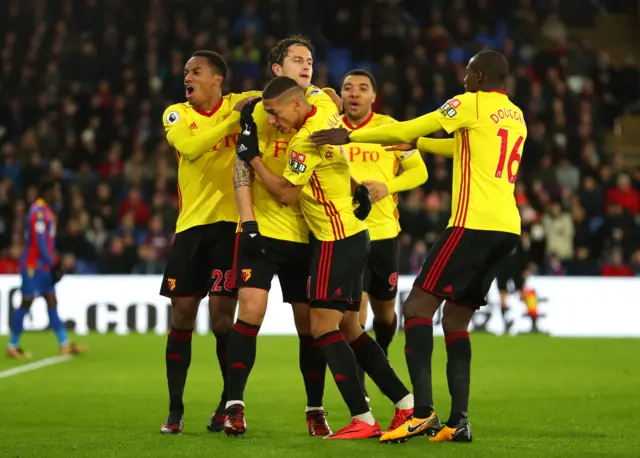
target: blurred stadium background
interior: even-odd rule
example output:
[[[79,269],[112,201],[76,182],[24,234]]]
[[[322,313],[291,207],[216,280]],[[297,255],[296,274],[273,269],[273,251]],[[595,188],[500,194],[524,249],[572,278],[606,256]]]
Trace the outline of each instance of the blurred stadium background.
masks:
[[[166,251],[172,242],[177,212],[175,159],[166,142],[160,118],[165,107],[184,98],[182,66],[194,49],[209,48],[221,53],[232,67],[226,90],[237,91],[261,88],[269,76],[265,59],[274,42],[292,32],[311,37],[315,47],[314,84],[339,89],[342,75],[352,68],[370,69],[377,78],[379,89],[375,109],[403,121],[434,109],[460,91],[467,59],[484,46],[500,50],[508,57],[512,72],[506,91],[524,111],[529,130],[516,190],[524,227],[523,238],[533,282],[550,286],[567,310],[556,317],[579,322],[581,311],[594,322],[610,323],[611,334],[640,335],[637,293],[640,279],[582,278],[640,276],[640,2],[631,0],[142,0],[4,0],[0,2],[0,275],[0,332],[15,298],[26,211],[36,196],[36,184],[46,175],[61,183],[65,203],[58,217],[57,247],[69,274],[63,302],[77,293],[100,300],[118,288],[123,295],[152,280],[148,301],[155,302]],[[310,448],[302,432],[298,401],[302,392],[294,353],[287,350],[287,337],[264,338],[248,397],[255,406],[248,418],[254,439],[232,444],[202,433],[220,385],[210,336],[198,339],[187,390],[187,431],[194,431],[183,443],[156,438],[165,410],[163,336],[112,336],[92,334],[82,337],[93,351],[84,359],[0,380],[1,456],[120,456],[209,455],[213,452],[319,456],[324,453],[411,454],[422,452],[424,444],[382,451],[373,444]],[[639,344],[637,340],[574,340],[527,336],[510,339],[479,335],[476,339],[472,401],[480,442],[464,452],[481,456],[525,456],[633,456],[640,384]],[[401,275],[415,276],[431,244],[447,223],[450,209],[451,162],[433,155],[425,156],[430,176],[424,186],[401,196]],[[54,354],[53,336],[26,334],[25,343],[39,358]],[[434,374],[440,409],[447,410],[444,352],[439,349]],[[347,415],[330,380],[325,408],[337,412],[334,422]],[[132,277],[105,277],[88,291],[78,291],[82,275],[122,274]],[[400,335],[393,345],[392,360],[406,378]],[[390,410],[379,394],[373,402],[376,412]],[[588,305],[577,290],[589,285]],[[1,361],[0,374],[18,363]],[[461,450],[455,447],[437,452],[452,456]]]

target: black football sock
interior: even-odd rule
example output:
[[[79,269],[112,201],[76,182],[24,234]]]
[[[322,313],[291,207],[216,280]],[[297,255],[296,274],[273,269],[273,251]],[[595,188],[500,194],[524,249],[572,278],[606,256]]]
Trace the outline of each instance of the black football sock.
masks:
[[[366,389],[365,379],[366,375],[365,371],[362,367],[362,366],[358,364],[357,369],[357,373],[361,388],[366,397],[368,397],[368,393]]]
[[[307,407],[321,407],[323,400],[325,382],[326,366],[327,366],[323,350],[317,346],[311,335],[299,335],[299,366],[304,382],[307,399]]]
[[[431,318],[416,317],[408,319],[405,323],[405,356],[412,384],[415,404],[414,411],[415,418],[428,418],[434,410],[433,403],[431,362],[433,350],[433,326]]]
[[[353,417],[369,412],[369,408],[366,401],[357,377],[357,366],[356,357],[341,332],[336,330],[325,334],[316,339],[318,346],[323,349],[327,363],[333,375],[338,388]]]
[[[256,359],[257,341],[257,335],[261,326],[254,325],[238,320],[237,320],[229,337],[227,359],[227,376],[226,380],[227,392],[227,401],[243,401],[244,392],[248,378]]]
[[[453,428],[462,421],[466,421],[468,417],[468,409],[470,385],[471,347],[468,331],[456,331],[446,336],[445,340],[447,353],[447,364],[446,368],[448,385],[452,401],[451,407],[451,411],[447,425]]]
[[[191,354],[192,330],[184,329],[178,329],[171,326],[167,339],[166,352],[166,370],[170,401],[169,409],[171,414],[180,415],[184,413],[183,396],[189,365],[190,367]]]
[[[227,397],[227,376],[227,369],[226,365],[227,357],[227,345],[230,332],[219,333],[213,332],[216,339],[216,353],[220,369],[223,382],[223,389],[219,404],[216,410],[216,413],[224,413]]]
[[[365,395],[365,397],[368,397],[368,393],[366,389],[366,374],[364,370],[361,365],[358,364],[357,370],[358,378],[359,378],[361,387]],[[361,325],[363,332],[365,332],[365,326]]]
[[[357,360],[360,365],[385,395],[395,404],[410,393],[395,373],[382,349],[378,343],[370,337],[368,333],[362,333],[351,345]]]
[[[373,328],[375,335],[376,340],[382,349],[385,355],[388,355],[388,349],[393,339],[396,332],[397,324],[397,316],[394,311],[394,316],[392,322],[388,323],[382,321],[378,321],[374,316],[373,324]]]

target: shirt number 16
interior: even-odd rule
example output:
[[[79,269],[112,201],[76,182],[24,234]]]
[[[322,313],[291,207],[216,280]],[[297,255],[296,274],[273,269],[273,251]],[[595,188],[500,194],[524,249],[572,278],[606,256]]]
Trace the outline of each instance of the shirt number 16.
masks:
[[[513,184],[516,179],[521,158],[520,149],[524,140],[524,136],[518,136],[518,137],[509,155],[507,166],[508,181]],[[495,174],[495,178],[501,178],[504,170],[507,153],[508,145],[509,131],[504,128],[500,128],[496,134],[501,138],[500,154],[498,163]],[[515,170],[513,170],[513,164],[516,163]]]

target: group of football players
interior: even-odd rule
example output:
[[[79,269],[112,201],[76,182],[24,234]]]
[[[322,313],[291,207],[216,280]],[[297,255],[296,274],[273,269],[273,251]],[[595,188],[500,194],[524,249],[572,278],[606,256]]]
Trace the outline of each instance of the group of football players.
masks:
[[[246,432],[244,390],[256,357],[256,339],[266,312],[272,279],[277,274],[284,302],[292,305],[299,341],[299,362],[307,396],[306,415],[308,434],[334,440],[379,437],[381,441],[399,442],[424,434],[432,441],[472,441],[468,412],[471,348],[467,330],[474,311],[483,304],[497,267],[519,240],[520,220],[513,193],[527,127],[522,114],[503,91],[508,69],[505,57],[494,51],[482,51],[469,61],[464,81],[466,92],[453,98],[435,112],[401,123],[372,111],[377,81],[365,70],[353,70],[343,77],[340,97],[332,90],[312,86],[313,60],[311,44],[299,35],[282,39],[269,54],[269,67],[274,77],[261,92],[222,95],[221,87],[228,73],[224,58],[211,51],[196,51],[186,64],[184,80],[187,102],[169,106],[163,116],[168,141],[177,153],[180,209],[175,241],[170,253],[160,293],[171,298],[173,314],[165,353],[170,400],[169,415],[160,432],[179,435],[183,428],[184,408],[182,397],[191,357],[191,336],[200,300],[208,294],[212,330],[217,339],[217,354],[224,382],[221,398],[207,429],[237,436]],[[397,193],[423,184],[428,175],[419,150],[453,158],[452,215],[447,229],[431,250],[403,307],[406,335],[405,353],[414,395],[409,392],[390,366],[386,352],[396,330],[397,254],[399,231]],[[452,400],[450,419],[442,426],[432,403],[431,358],[433,347],[433,315],[443,302],[448,384]],[[327,365],[352,416],[351,424],[335,432],[330,430],[322,404]],[[395,406],[395,416],[384,434],[371,412],[364,383],[365,372]],[[375,341],[363,328],[369,302],[374,313]],[[455,134],[453,139],[436,140],[423,137],[442,129]]]

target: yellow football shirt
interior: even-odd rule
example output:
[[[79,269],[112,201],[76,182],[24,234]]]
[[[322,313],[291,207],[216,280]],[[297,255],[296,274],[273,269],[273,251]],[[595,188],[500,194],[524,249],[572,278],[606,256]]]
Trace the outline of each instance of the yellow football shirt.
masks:
[[[527,128],[522,111],[502,92],[494,91],[461,94],[451,99],[440,108],[437,119],[448,133],[454,132],[456,146],[453,157],[452,214],[448,225],[474,229],[499,231],[521,234],[521,221],[514,195],[514,189],[524,143],[527,136]]]
[[[295,185],[304,185],[299,198],[301,209],[308,226],[315,238],[321,241],[334,241],[344,239],[367,229],[366,224],[356,218],[352,201],[350,166],[342,147],[329,145],[318,147],[312,145],[308,137],[314,131],[337,127],[342,124],[335,105],[330,106],[314,105],[304,124],[291,140],[287,149],[288,165],[284,171],[283,177]]]
[[[235,148],[240,130],[239,123],[228,123],[228,128],[224,129],[216,143],[212,143],[208,152],[194,160],[189,160],[176,149],[176,157],[178,164],[178,193],[179,213],[176,225],[176,234],[192,227],[223,221],[238,222],[238,214],[234,197],[233,178],[233,168],[235,161]],[[249,96],[259,96],[260,92],[253,91],[237,94],[228,94],[223,97],[215,108],[208,113],[196,109],[186,102],[168,106],[163,115],[163,122],[169,143],[175,148],[174,143],[182,137],[197,136],[217,127],[221,124],[232,114],[233,108],[238,101]]]
[[[385,150],[385,146],[380,144],[364,143],[351,143],[344,146],[345,153],[351,165],[351,175],[360,182],[367,180],[380,182],[388,184],[395,179],[400,165],[407,169],[412,166],[420,169],[417,174],[408,181],[409,189],[420,185],[427,179],[426,169],[419,153],[414,151],[406,152],[398,151],[390,152]],[[397,205],[398,201],[398,193],[389,188],[389,194],[384,198],[373,204],[371,212],[365,221],[372,241],[388,239],[396,237],[401,230]],[[369,116],[358,126],[353,126],[343,114],[342,120],[347,129],[352,131],[370,128],[397,122],[389,116],[371,112]]]
[[[308,243],[309,235],[309,230],[298,202],[288,206],[279,204],[270,193],[256,174],[252,186],[253,208],[255,217],[263,236],[280,240],[303,243]],[[254,109],[253,117],[256,124],[260,150],[262,154],[262,160],[268,169],[281,177],[288,162],[287,148],[295,132],[284,134],[268,124],[268,116],[260,101]],[[334,102],[323,90],[311,85],[305,92],[306,101],[315,106],[336,110]]]

